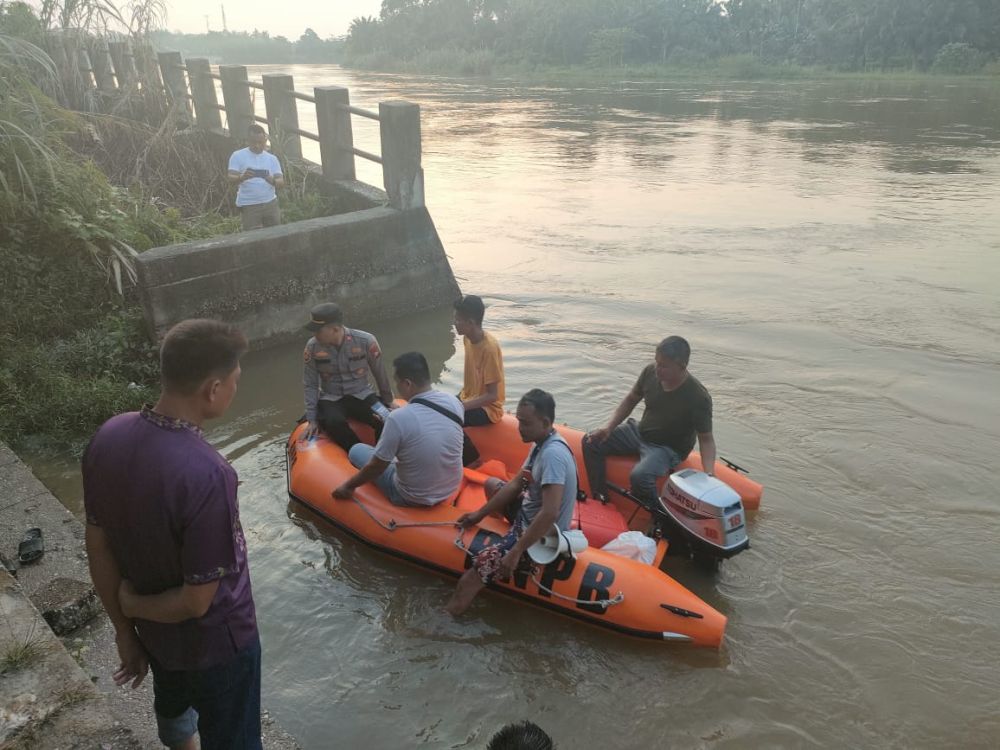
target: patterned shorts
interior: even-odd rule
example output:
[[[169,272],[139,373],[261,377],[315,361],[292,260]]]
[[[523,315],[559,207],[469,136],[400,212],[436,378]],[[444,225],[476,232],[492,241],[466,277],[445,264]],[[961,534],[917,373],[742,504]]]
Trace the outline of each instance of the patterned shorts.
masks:
[[[507,535],[498,542],[485,548],[478,553],[473,561],[473,566],[484,584],[492,583],[504,556],[516,543],[525,531],[519,517],[514,523]]]

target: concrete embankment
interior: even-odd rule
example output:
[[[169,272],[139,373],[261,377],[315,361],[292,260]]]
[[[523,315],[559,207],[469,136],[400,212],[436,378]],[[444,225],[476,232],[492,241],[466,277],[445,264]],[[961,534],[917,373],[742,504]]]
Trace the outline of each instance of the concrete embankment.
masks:
[[[118,664],[113,629],[91,586],[84,547],[82,525],[41,483],[7,446],[0,442],[0,552],[9,561],[17,558],[18,544],[27,528],[41,528],[46,551],[39,561],[19,568],[15,578],[0,570],[0,748],[105,748],[112,750],[159,747],[152,710],[152,679],[150,675],[136,691],[115,687],[110,677]],[[291,750],[299,746],[264,714],[265,748]]]
[[[228,236],[152,249],[138,256],[139,288],[146,318],[155,339],[161,337],[174,323],[189,317],[212,317],[236,324],[256,347],[301,334],[305,314],[316,303],[333,300],[340,303],[351,320],[381,321],[451,304],[460,292],[430,215],[425,208],[402,211],[384,206]]]

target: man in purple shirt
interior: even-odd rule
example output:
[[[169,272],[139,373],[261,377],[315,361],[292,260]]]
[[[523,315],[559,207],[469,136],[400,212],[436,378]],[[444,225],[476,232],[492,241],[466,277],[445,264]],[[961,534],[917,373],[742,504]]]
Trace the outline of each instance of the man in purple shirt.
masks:
[[[204,438],[200,427],[206,420],[222,416],[235,396],[240,375],[239,359],[248,346],[245,337],[232,326],[213,320],[186,320],[168,331],[160,351],[162,393],[155,406],[111,418],[95,434],[83,459],[84,497],[87,520],[86,543],[92,580],[114,626],[121,665],[114,675],[115,684],[138,686],[151,666],[154,680],[154,704],[160,739],[168,748],[196,749],[198,733],[203,750],[260,749],[260,648],[246,554],[246,544],[239,518],[236,472]]]

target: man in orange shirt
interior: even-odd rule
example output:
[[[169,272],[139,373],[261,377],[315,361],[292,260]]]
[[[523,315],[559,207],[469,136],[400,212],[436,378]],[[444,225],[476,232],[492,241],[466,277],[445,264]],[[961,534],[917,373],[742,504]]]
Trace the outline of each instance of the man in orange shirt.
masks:
[[[454,325],[457,333],[463,336],[465,360],[463,388],[459,395],[465,410],[465,427],[483,426],[497,422],[502,418],[505,398],[505,389],[502,352],[497,340],[482,328],[485,309],[482,299],[476,295],[466,295],[454,304]],[[479,460],[479,454],[471,440],[466,435],[463,453],[463,464],[467,466]]]

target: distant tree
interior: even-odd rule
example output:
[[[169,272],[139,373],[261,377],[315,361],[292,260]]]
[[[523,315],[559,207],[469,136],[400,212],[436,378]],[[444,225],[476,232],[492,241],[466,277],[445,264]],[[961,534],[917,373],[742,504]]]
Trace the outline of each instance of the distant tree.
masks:
[[[594,63],[610,66],[623,66],[627,58],[631,59],[632,50],[643,38],[631,28],[621,27],[623,28],[602,29],[592,32],[589,47],[589,53]]]
[[[958,74],[976,73],[982,69],[986,61],[986,56],[976,48],[966,43],[950,43],[943,46],[936,54],[932,66],[935,72]]]
[[[433,50],[487,50],[513,60],[566,65],[599,61],[610,66],[630,61],[668,62],[676,58],[707,59],[724,55],[749,55],[769,61],[827,65],[847,69],[899,67],[929,68],[945,45],[966,44],[982,53],[982,60],[1000,57],[1000,0],[383,0],[379,18],[361,17],[352,23],[345,45],[351,56],[382,50],[403,61]],[[944,54],[941,65],[958,65],[949,61],[959,53],[953,49]]]
[[[305,62],[327,62],[329,55],[326,44],[313,29],[307,27],[295,44],[295,49],[296,59]]]
[[[378,20],[371,16],[361,16],[352,20],[349,29],[347,41],[347,47],[350,54],[362,55],[374,52],[377,46],[380,28]]]

